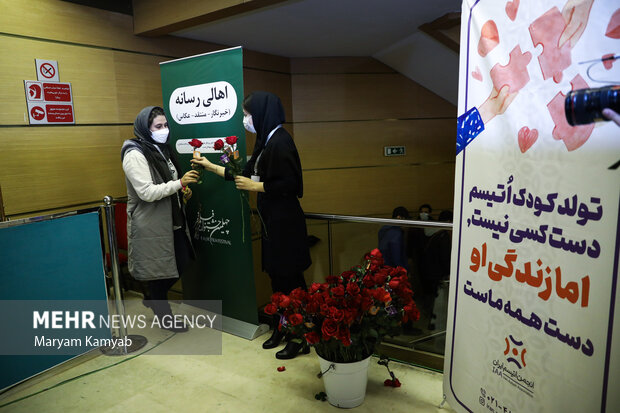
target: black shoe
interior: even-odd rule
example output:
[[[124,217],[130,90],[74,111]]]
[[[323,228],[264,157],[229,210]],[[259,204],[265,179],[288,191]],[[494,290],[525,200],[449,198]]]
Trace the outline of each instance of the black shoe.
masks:
[[[177,327],[172,326],[164,327],[163,326],[160,328],[176,333],[180,333],[189,331],[187,326]]]
[[[273,330],[271,337],[262,344],[263,349],[271,349],[277,347],[280,343],[285,334],[276,327]]]
[[[276,354],[276,359],[292,359],[296,357],[299,353],[304,354],[309,354],[310,350],[309,346],[304,339],[304,343],[300,343],[292,341],[289,341],[283,350],[278,351]]]

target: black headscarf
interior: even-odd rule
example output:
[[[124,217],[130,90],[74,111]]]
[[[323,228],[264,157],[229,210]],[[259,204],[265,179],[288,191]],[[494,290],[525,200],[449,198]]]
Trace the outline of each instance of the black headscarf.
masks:
[[[149,122],[149,118],[152,112],[155,108],[159,108],[163,112],[162,108],[154,106],[148,106],[141,110],[134,121],[134,132],[135,138],[128,142],[132,142],[123,146],[121,154],[122,160],[129,149],[134,148],[138,150],[143,154],[147,161],[159,174],[165,183],[173,179],[172,174],[168,166],[167,159],[171,160],[180,175],[181,170],[174,152],[167,143],[160,143],[156,142],[152,139]],[[174,194],[176,195],[171,197],[173,226],[184,226],[184,218],[180,207],[178,194]],[[166,158],[163,158],[157,148],[159,148]]]
[[[269,92],[259,91],[255,91],[246,97],[243,103],[244,109],[252,115],[252,121],[256,131],[257,136],[255,145],[252,156],[253,159],[260,153],[266,142],[267,137],[272,130],[277,126],[285,122],[285,115],[283,107],[279,97]]]

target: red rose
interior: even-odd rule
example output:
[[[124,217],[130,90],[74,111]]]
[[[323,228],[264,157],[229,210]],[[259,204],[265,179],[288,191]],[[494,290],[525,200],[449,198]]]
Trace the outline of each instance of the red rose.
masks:
[[[353,296],[358,295],[360,291],[360,290],[359,286],[355,283],[352,283],[348,284],[346,289],[347,293]]]
[[[328,316],[330,313],[329,306],[326,304],[321,304],[320,307],[320,314],[324,316]]]
[[[331,275],[326,277],[326,282],[329,284],[337,284],[339,280],[338,281],[338,277]]]
[[[237,141],[237,137],[235,136],[230,136],[226,137],[226,143],[230,145],[234,145]]]
[[[330,315],[334,321],[338,322],[338,323],[342,321],[344,318],[344,311],[340,309],[333,307],[331,307],[330,310]]]
[[[272,315],[276,313],[277,311],[277,306],[272,303],[270,303],[265,306],[264,311],[267,314]]]
[[[315,331],[304,334],[304,336],[305,338],[308,343],[308,344],[312,345],[316,344],[320,341],[320,337]]]
[[[289,297],[285,295],[282,295],[280,298],[279,306],[283,308],[285,308],[289,306],[291,301]]]
[[[395,279],[393,279],[389,281],[389,286],[392,290],[396,290],[399,286],[400,285],[400,281]]]
[[[312,284],[310,288],[310,293],[314,293],[320,290],[321,288],[321,284],[319,283],[312,283]]]
[[[188,142],[190,146],[194,147],[196,149],[200,148],[203,144],[200,140],[194,138],[190,141]]]
[[[338,326],[336,322],[332,319],[326,319],[323,323],[321,330],[323,334],[324,337],[328,339],[336,335],[338,328]]]
[[[370,275],[365,275],[367,276],[364,276],[363,280],[362,280],[365,287],[372,287],[375,285],[375,281],[374,277]]]
[[[391,296],[384,288],[380,288],[376,290],[375,289],[374,295],[375,299],[382,302],[386,303],[390,301],[391,301]]]
[[[382,254],[378,248],[376,248],[370,251],[370,256],[372,257],[381,258],[382,256]]]
[[[338,332],[336,338],[340,341],[341,341],[344,346],[348,346],[352,344],[351,343],[350,331],[347,327],[342,327],[338,329]]]
[[[319,308],[319,304],[315,301],[309,301],[306,306],[306,313],[309,314],[314,314],[318,312],[320,307]]]
[[[351,271],[346,271],[341,274],[341,276],[344,281],[348,281],[351,278],[357,274],[355,273],[357,272],[349,270]]]
[[[406,305],[403,309],[405,314],[404,313],[403,319],[402,321],[406,323],[409,320],[417,321],[419,319],[420,315],[419,311],[416,306],[415,303],[411,302],[411,303]]]
[[[300,324],[303,322],[303,318],[301,314],[297,313],[295,313],[289,316],[289,321],[292,326],[295,326]]]
[[[375,283],[378,285],[384,285],[387,280],[389,273],[387,269],[383,269],[378,271],[377,272],[374,276]]]
[[[350,325],[355,321],[357,311],[355,310],[346,310],[348,311],[344,311],[344,320],[343,320],[345,324]]]
[[[343,297],[345,293],[345,288],[341,285],[338,286],[333,288],[332,289],[332,293],[334,297]]]
[[[368,297],[363,297],[365,298],[362,298],[361,306],[361,310],[365,312],[365,311],[369,310],[373,303],[373,301],[372,299]]]
[[[221,150],[224,146],[224,142],[220,139],[218,139],[214,144],[214,150]]]
[[[302,301],[306,299],[308,294],[307,292],[300,288],[296,288],[290,293],[290,297],[296,299],[294,300]]]

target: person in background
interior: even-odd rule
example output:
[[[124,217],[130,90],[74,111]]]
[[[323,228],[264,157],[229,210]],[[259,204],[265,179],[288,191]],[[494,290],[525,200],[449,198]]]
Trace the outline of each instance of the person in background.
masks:
[[[204,157],[192,159],[192,163],[199,164],[227,180],[234,180],[237,189],[257,192],[257,207],[263,221],[262,234],[262,269],[269,274],[273,292],[287,294],[296,288],[307,289],[303,273],[311,264],[307,235],[305,216],[298,199],[303,196],[302,169],[298,152],[291,136],[281,125],[286,121],[280,98],[271,93],[258,91],[250,94],[243,100],[244,122],[245,129],[257,135],[254,150],[241,175],[233,176],[229,168],[214,164]],[[275,353],[278,359],[291,359],[300,353],[309,354],[309,348],[305,339],[289,337],[289,341],[284,349]],[[272,336],[262,344],[265,349],[276,348],[283,338],[283,334],[279,329],[280,316],[274,315]]]
[[[448,284],[450,273],[452,233],[449,229],[439,229],[427,241],[424,252],[425,266],[428,275],[427,279],[430,297],[432,302],[430,307],[432,310],[429,322],[428,329],[433,331],[436,327],[445,328],[447,306]],[[440,213],[438,221],[442,222],[452,222],[453,215],[451,211],[445,210]]]
[[[408,232],[408,254],[411,258],[411,282],[416,292],[416,301],[420,310],[425,318],[431,316],[432,312],[432,297],[433,291],[429,273],[425,256],[425,250],[427,242],[436,230],[435,228],[410,228]],[[432,208],[430,204],[426,203],[421,205],[418,210],[418,220],[423,221],[433,221],[432,215]]]
[[[125,173],[128,198],[127,207],[128,265],[131,275],[136,279],[148,282],[149,297],[145,297],[144,304],[152,308],[162,327],[173,332],[187,331],[186,327],[175,326],[164,317],[173,315],[167,299],[167,293],[193,257],[193,250],[185,219],[183,197],[187,199],[192,195],[187,185],[197,182],[198,173],[192,169],[179,178],[180,169],[173,151],[168,144],[169,129],[164,111],[161,107],[150,106],[141,110],[134,122],[134,138],[124,142],[121,152],[122,166]]]
[[[406,252],[404,232],[402,227],[394,225],[385,225],[379,230],[378,237],[378,247],[382,254],[386,265],[393,267],[400,266],[408,270],[408,261]],[[408,211],[405,207],[399,206],[394,209],[392,215],[392,219],[410,219]]]

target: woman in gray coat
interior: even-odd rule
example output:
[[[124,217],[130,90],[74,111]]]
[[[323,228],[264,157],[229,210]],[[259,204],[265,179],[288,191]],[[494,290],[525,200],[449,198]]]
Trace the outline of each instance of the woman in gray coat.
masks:
[[[129,270],[134,279],[148,281],[149,297],[145,297],[145,305],[150,306],[161,323],[162,327],[175,332],[188,330],[165,323],[173,315],[167,299],[167,292],[177,280],[185,267],[193,257],[193,252],[185,218],[183,198],[192,197],[188,184],[197,182],[198,176],[197,171],[191,170],[179,178],[179,167],[174,153],[168,144],[168,126],[164,111],[161,107],[150,106],[143,109],[137,116],[134,123],[134,132],[135,138],[124,142],[121,153],[123,169],[125,173],[128,197],[127,210]]]

